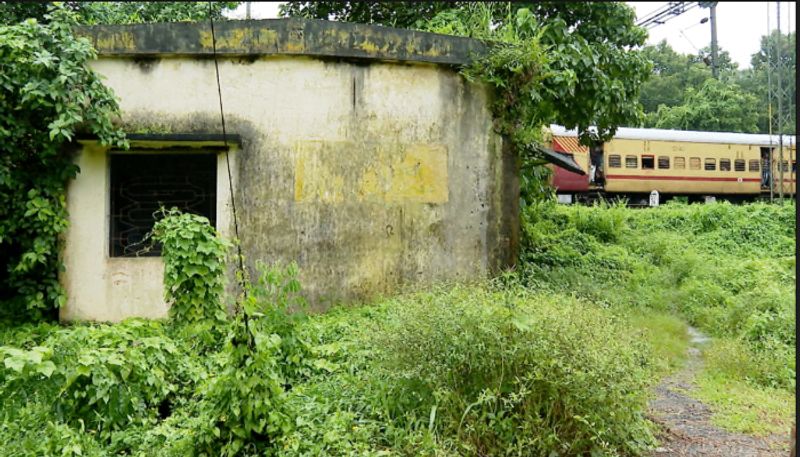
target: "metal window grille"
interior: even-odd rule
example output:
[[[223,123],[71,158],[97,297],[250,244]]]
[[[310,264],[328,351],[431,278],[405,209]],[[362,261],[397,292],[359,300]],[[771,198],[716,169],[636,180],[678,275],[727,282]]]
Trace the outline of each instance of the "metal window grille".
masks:
[[[626,164],[626,168],[638,168],[638,160],[637,156],[633,155],[627,155],[626,158],[625,162]]]
[[[739,172],[744,172],[746,168],[746,163],[744,159],[736,159],[734,162],[734,171]]]
[[[756,159],[754,159],[749,161],[749,171],[759,171],[760,169],[760,160]]]
[[[691,157],[690,160],[690,169],[697,170],[701,169],[701,163],[700,158],[696,157]]]
[[[715,171],[716,169],[716,159],[712,158],[706,158],[704,163],[704,167],[705,171]]]
[[[155,214],[162,206],[167,209],[173,207],[208,218],[211,224],[215,226],[216,204],[216,154],[193,154],[111,154],[110,159],[111,214],[110,219],[110,253],[111,257],[158,256],[161,252],[161,245],[154,244],[149,251],[144,252],[150,243],[143,243],[155,222]]]
[[[731,171],[731,166],[730,159],[720,159],[719,163],[719,167],[720,171]]]
[[[658,168],[661,169],[669,169],[670,167],[670,160],[669,156],[659,156],[658,159]]]
[[[685,158],[683,157],[675,157],[674,164],[674,168],[677,169],[685,169]]]
[[[621,156],[619,155],[609,155],[609,168],[621,168]]]

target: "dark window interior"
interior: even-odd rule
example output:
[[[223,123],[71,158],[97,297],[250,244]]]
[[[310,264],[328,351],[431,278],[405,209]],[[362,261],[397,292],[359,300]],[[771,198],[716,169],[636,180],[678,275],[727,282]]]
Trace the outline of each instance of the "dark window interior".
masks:
[[[744,172],[746,168],[746,163],[744,159],[736,159],[734,163],[734,170],[738,172]]]
[[[155,221],[154,214],[162,206],[168,209],[173,207],[208,218],[211,224],[215,226],[216,204],[216,154],[111,154],[110,159],[111,216],[110,225],[110,253],[112,257],[157,256],[161,254],[161,245],[153,244],[149,252],[143,252],[151,243],[141,243],[145,236],[152,228]]]
[[[655,161],[654,156],[642,156],[641,160],[642,162],[642,169],[654,169],[655,167]]]

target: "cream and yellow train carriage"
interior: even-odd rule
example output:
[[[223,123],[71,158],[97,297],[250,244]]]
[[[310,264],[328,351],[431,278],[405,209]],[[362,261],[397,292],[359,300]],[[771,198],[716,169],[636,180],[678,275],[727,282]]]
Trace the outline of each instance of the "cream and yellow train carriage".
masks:
[[[794,195],[796,188],[796,137],[784,135],[783,162],[781,168],[777,136],[773,135],[624,128],[619,128],[613,139],[603,145],[603,149],[593,160],[597,169],[589,187],[611,194],[647,194],[654,190],[666,195],[728,195],[757,196],[769,192],[769,183],[773,184],[774,193],[779,191],[782,178],[784,194]],[[555,125],[550,127],[554,137],[577,137],[576,133]]]

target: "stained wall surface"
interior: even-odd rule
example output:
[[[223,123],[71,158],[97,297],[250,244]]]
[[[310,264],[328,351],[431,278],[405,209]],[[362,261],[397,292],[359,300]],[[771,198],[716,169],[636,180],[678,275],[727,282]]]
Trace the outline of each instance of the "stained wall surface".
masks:
[[[219,58],[219,75],[227,132],[239,135],[242,141],[234,165],[234,194],[243,253],[251,270],[258,259],[267,263],[297,261],[306,295],[314,310],[323,310],[334,303],[368,300],[411,287],[439,282],[480,278],[511,264],[516,254],[518,189],[514,159],[500,137],[493,132],[489,92],[482,86],[466,82],[452,67],[434,63],[336,59],[299,55],[258,55]],[[189,55],[152,56],[104,55],[102,51],[92,66],[119,97],[127,132],[192,133],[220,132],[220,107],[213,59]],[[87,190],[109,189],[101,180],[103,151],[85,148],[79,159],[83,171],[70,188],[69,209],[73,224],[67,237],[67,258],[85,257],[85,262],[68,261],[65,276],[70,299],[61,317],[117,320],[131,315],[164,316],[167,305],[156,300],[160,258],[137,264],[148,273],[129,273],[130,281],[146,282],[139,299],[130,294],[127,308],[108,302],[121,300],[114,281],[112,269],[105,268],[105,277],[84,265],[91,262],[138,261],[142,259],[112,259],[98,248],[84,251],[79,232],[86,220],[107,217],[105,197]],[[219,222],[230,235],[230,202],[221,190]]]

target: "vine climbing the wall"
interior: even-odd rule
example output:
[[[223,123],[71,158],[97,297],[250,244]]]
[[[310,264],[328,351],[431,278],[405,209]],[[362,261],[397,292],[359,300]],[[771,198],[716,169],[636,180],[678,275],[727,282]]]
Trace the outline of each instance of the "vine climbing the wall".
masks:
[[[102,144],[127,147],[124,134],[113,125],[112,119],[119,114],[118,104],[113,94],[86,64],[96,54],[88,40],[74,37],[70,28],[77,22],[74,14],[55,4],[46,18],[48,23],[42,24],[32,19],[10,26],[0,26],[0,313],[37,318],[50,314],[65,302],[65,296],[57,276],[63,268],[59,254],[61,238],[67,227],[66,188],[68,181],[78,173],[78,167],[73,163],[70,145],[79,131],[95,134]]]

